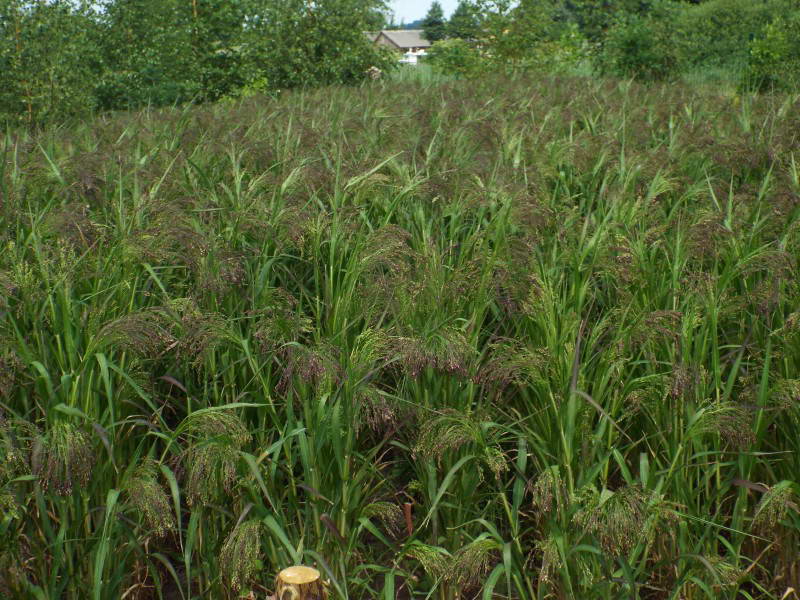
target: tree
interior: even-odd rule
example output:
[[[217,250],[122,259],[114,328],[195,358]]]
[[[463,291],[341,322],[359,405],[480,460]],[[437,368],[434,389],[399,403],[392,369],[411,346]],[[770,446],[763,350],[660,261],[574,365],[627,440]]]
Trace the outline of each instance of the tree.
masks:
[[[228,0],[191,0],[191,35],[192,51],[199,74],[201,92],[200,100],[216,100],[247,84],[248,71],[241,45],[247,14],[247,3],[242,1],[232,2]]]
[[[392,27],[394,18],[393,14],[383,2],[373,3],[373,5],[367,12],[366,17],[366,24],[369,31],[386,29]]]
[[[479,49],[483,61],[495,68],[515,69],[539,68],[550,63],[558,56],[573,52],[571,43],[563,45],[563,39],[569,32],[569,24],[563,19],[559,19],[559,10],[561,3],[557,0],[473,0],[480,15],[476,32],[471,38]]]
[[[193,45],[193,18],[191,5],[183,0],[108,0],[103,14],[105,31],[104,56],[105,70],[97,86],[97,94],[100,107],[104,109],[119,109],[134,108],[146,104],[161,105],[190,100],[201,92],[202,64],[196,60]]]
[[[310,4],[307,0],[258,0],[258,8],[248,19],[247,50],[262,67],[261,72],[269,87],[278,89],[299,86],[351,83],[363,79],[372,65],[382,70],[392,69],[396,61],[387,50],[371,43],[363,33],[374,21],[375,10],[384,10],[386,4],[381,0],[318,0]]]
[[[462,38],[452,38],[434,43],[428,52],[427,61],[435,68],[446,73],[464,76],[469,76],[477,74],[481,71],[482,63],[481,56],[475,45]]]
[[[93,109],[92,86],[86,84],[93,81],[98,73],[97,26],[96,16],[88,3],[50,2],[46,0],[6,0],[0,3],[0,116],[33,123],[64,116],[79,116]]]
[[[565,11],[578,26],[583,34],[593,43],[602,43],[606,35],[620,17],[624,18],[631,15],[644,16],[653,10],[654,6],[663,4],[663,0],[565,0],[564,5]],[[694,0],[687,0],[687,2],[694,4]]]
[[[471,40],[477,39],[479,34],[480,26],[479,12],[477,7],[469,0],[460,0],[447,25],[447,35],[452,38],[457,38]]]
[[[745,72],[743,83],[750,87],[763,90],[776,90],[791,91],[800,85],[800,10],[776,16],[772,22],[763,27],[758,37],[752,40],[749,45],[750,54],[748,67]]]
[[[609,72],[617,76],[649,80],[657,80],[666,79],[675,75],[680,63],[677,44],[677,33],[675,29],[677,12],[683,9],[676,3],[665,3],[646,14],[624,13],[618,15],[613,26],[607,31],[603,45],[603,51],[595,57],[595,63],[602,71]]]
[[[431,5],[423,21],[422,29],[426,38],[432,43],[444,39],[447,34],[443,8],[438,0],[434,0]]]
[[[530,56],[533,46],[542,40],[543,30],[551,22],[547,17],[548,4],[535,0],[522,0],[516,3],[509,0],[478,0],[482,16],[481,22],[479,43],[487,57],[493,61],[512,68],[517,66]]]

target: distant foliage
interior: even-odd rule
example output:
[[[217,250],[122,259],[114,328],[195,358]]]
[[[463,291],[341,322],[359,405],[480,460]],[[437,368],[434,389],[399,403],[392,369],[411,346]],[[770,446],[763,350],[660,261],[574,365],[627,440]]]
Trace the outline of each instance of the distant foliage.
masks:
[[[573,72],[589,61],[591,57],[591,47],[576,25],[573,23],[563,29],[557,38],[544,40],[536,46],[537,54],[536,63],[541,69],[552,72]]]
[[[187,101],[202,93],[201,70],[194,53],[191,5],[179,0],[117,0],[108,5],[100,20],[106,36],[104,40],[102,69],[95,84],[95,95],[101,109],[135,108],[146,104],[161,105]]]
[[[432,50],[431,62],[442,70],[463,75],[483,71],[503,70],[507,72],[531,69],[559,69],[562,65],[575,62],[574,50],[583,44],[578,40],[583,38],[572,24],[558,19],[558,13],[554,4],[529,0],[513,3],[506,0],[478,0],[474,3],[464,0],[459,4],[448,25],[448,30],[453,39],[444,44],[437,44]]]
[[[460,0],[456,8],[447,23],[446,31],[448,37],[472,40],[478,39],[480,30],[481,13],[478,6],[471,0]]]
[[[750,55],[749,64],[745,84],[760,90],[791,90],[800,86],[800,11],[786,17],[780,16],[763,28],[759,36],[749,44]]]
[[[382,0],[109,0],[102,1],[0,0],[0,121],[33,125],[104,111],[238,98],[296,87],[355,83],[366,79],[372,68],[387,72],[398,64],[390,50],[372,44],[363,31],[379,29],[386,24],[387,4]],[[460,74],[501,70],[507,73],[525,70],[585,72],[644,80],[663,80],[703,72],[719,74],[720,81],[764,91],[797,89],[798,20],[800,8],[796,0],[706,0],[701,2],[665,0],[461,0],[448,21],[440,3],[434,0],[421,24],[427,38],[435,43],[454,38],[466,42],[437,47],[433,61],[439,71]]]
[[[623,77],[630,77],[648,80],[666,79],[678,73],[678,50],[675,33],[675,22],[676,10],[671,2],[662,2],[645,14],[629,13],[622,13],[608,32],[598,61],[604,71]]]
[[[670,0],[650,0],[638,2],[610,2],[602,4],[573,0],[573,10],[568,12],[594,46],[593,57],[599,72],[647,80],[676,77],[685,72],[707,69],[725,69],[732,73],[740,73],[763,89],[763,85],[788,89],[795,85],[791,75],[792,33],[787,26],[780,24],[778,20],[789,22],[800,13],[800,7],[792,0],[767,0],[756,2],[748,0],[710,0],[700,3],[681,3]]]
[[[447,28],[443,8],[438,0],[434,0],[431,5],[422,23],[423,36],[431,42],[435,42],[444,39],[447,35]]]
[[[84,7],[74,9],[65,2],[53,3],[42,0],[27,2],[20,0],[6,0],[0,4],[0,120],[4,116],[20,117],[30,121],[38,119],[60,118],[83,114],[95,106],[96,100],[93,94],[93,85],[101,60],[99,32],[95,13]]]
[[[557,26],[553,19],[552,7],[547,3],[543,3],[536,0],[522,0],[517,4],[504,0],[481,0],[482,13],[480,45],[486,58],[493,62],[495,67],[512,69],[531,66],[537,55],[537,47],[542,43],[553,38]]]
[[[477,74],[483,66],[483,61],[478,51],[474,45],[463,39],[455,38],[436,42],[428,51],[426,62],[444,72],[465,76]]]
[[[690,6],[676,16],[676,34],[680,49],[681,59],[686,67],[711,66],[729,66],[742,67],[747,64],[749,57],[749,43],[762,32],[763,28],[779,16],[787,16],[800,10],[795,0],[710,0],[696,6]]]
[[[248,32],[247,50],[262,67],[263,75],[271,88],[350,83],[364,79],[369,68],[374,66],[382,70],[391,70],[396,58],[384,48],[373,45],[362,33],[374,17],[374,3],[357,0],[322,0],[315,2],[311,10],[306,0],[273,0],[263,9]]]
[[[565,0],[564,5],[566,17],[575,22],[584,36],[593,44],[602,44],[608,32],[615,24],[620,15],[639,15],[647,13],[655,0]]]
[[[73,116],[84,116],[95,110],[112,110],[195,101],[211,101],[255,89],[267,90],[298,86],[353,82],[364,79],[370,66],[386,70],[394,64],[386,52],[370,43],[361,32],[382,24],[384,4],[381,0],[321,0],[311,5],[299,0],[241,0],[236,2],[215,0],[108,0],[104,3],[3,0],[0,4],[0,119],[32,124]]]

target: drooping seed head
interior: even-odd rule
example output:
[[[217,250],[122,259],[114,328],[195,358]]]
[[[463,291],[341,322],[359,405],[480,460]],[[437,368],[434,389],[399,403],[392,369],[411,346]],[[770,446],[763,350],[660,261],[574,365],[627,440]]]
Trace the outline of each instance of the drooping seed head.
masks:
[[[454,554],[446,578],[457,587],[469,589],[479,587],[492,567],[499,559],[501,547],[494,539],[478,539],[466,545]]]
[[[70,495],[75,487],[82,488],[88,483],[94,463],[94,456],[89,435],[71,423],[59,421],[50,428],[44,437],[38,439],[33,448],[31,461],[33,474],[37,476],[44,490],[53,489],[58,495]]]
[[[561,477],[559,467],[555,465],[547,468],[542,471],[530,487],[534,508],[536,508],[542,516],[547,517],[554,511],[559,511],[565,506],[567,499],[567,488]]]
[[[393,502],[380,501],[371,503],[364,508],[362,515],[367,518],[377,518],[394,537],[398,537],[403,530],[404,522],[404,518],[403,511],[397,503]]]
[[[414,542],[406,551],[404,555],[419,562],[426,573],[434,579],[442,579],[448,575],[451,562],[451,555],[442,548],[425,544],[418,542]]]
[[[205,505],[214,501],[222,492],[230,493],[236,480],[241,448],[250,441],[251,435],[242,421],[234,414],[229,411],[211,411],[190,415],[178,429],[178,433],[185,438],[188,444],[182,455],[185,471],[187,494],[187,503]]]
[[[613,556],[623,556],[636,545],[638,541],[645,539],[646,530],[643,526],[648,515],[648,497],[639,487],[627,486],[612,492],[605,491],[601,494],[592,489],[586,489],[578,496],[582,507],[573,517],[573,521],[587,533],[595,537],[604,551]]]
[[[789,481],[783,481],[770,488],[763,496],[756,507],[753,522],[753,528],[763,534],[771,534],[780,522],[787,518],[791,511],[798,511],[797,498]]]
[[[147,527],[153,532],[156,537],[160,537],[175,529],[175,520],[170,504],[169,496],[164,488],[158,481],[158,464],[152,459],[148,458],[143,461],[133,472],[128,480],[124,483],[123,488],[127,493],[129,503],[142,518]]]
[[[219,560],[220,571],[224,579],[235,592],[241,590],[249,585],[258,571],[261,548],[261,522],[257,520],[249,520],[235,526],[226,539],[221,550]]]

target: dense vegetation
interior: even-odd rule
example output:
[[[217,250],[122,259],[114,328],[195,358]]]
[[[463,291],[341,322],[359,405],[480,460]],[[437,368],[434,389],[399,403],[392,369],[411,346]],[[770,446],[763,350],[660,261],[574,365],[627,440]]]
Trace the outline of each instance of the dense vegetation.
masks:
[[[0,596],[14,598],[265,598],[276,570],[294,563],[316,564],[327,575],[334,598],[784,598],[800,585],[797,475],[800,470],[800,289],[798,285],[800,100],[794,95],[726,96],[688,88],[570,78],[498,78],[428,85],[382,83],[296,92],[205,106],[118,114],[75,126],[10,131],[0,148],[0,454]]]
[[[368,41],[362,31],[380,27],[384,19],[381,0],[238,0],[59,0],[0,0],[0,119],[34,124],[104,111],[190,102],[210,101],[253,91],[277,90],[289,87],[360,82],[369,66],[386,67],[394,60]]]
[[[432,56],[434,64],[446,71],[477,75],[487,71],[500,70],[591,71],[595,73],[649,80],[679,79],[689,77],[746,89],[796,89],[800,83],[800,5],[794,0],[700,0],[693,2],[674,0],[524,0],[516,3],[503,0],[461,0],[448,22],[442,26],[437,3],[433,3],[426,19],[432,31],[443,29],[446,39],[434,45]]]
[[[362,32],[391,26],[384,0],[102,0],[0,0],[0,123],[35,125],[122,109],[212,101],[255,93],[332,84],[355,84],[366,78],[372,66],[386,72],[397,66],[397,56],[372,44]],[[791,91],[800,87],[800,7],[796,0],[706,0],[697,3],[672,0],[463,0],[447,19],[440,4],[434,1],[420,25],[435,44],[430,59],[435,68],[449,75],[479,76],[498,71],[609,75],[642,80],[698,80],[734,88]]]

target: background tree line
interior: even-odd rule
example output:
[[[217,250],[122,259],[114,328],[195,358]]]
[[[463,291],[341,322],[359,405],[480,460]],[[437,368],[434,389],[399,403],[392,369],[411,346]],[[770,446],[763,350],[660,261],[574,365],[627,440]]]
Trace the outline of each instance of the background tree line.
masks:
[[[485,69],[574,68],[579,64],[595,73],[643,79],[668,79],[687,74],[701,75],[705,80],[728,79],[748,88],[771,89],[792,89],[800,85],[800,3],[793,0],[590,0],[461,0],[449,20],[445,19],[439,1],[433,2],[422,24],[428,38],[436,42],[431,54],[433,64],[449,72],[478,73]]]
[[[179,102],[215,100],[251,88],[266,90],[302,85],[346,83],[358,80],[370,66],[387,67],[392,59],[368,42],[362,31],[383,26],[385,6],[381,0],[189,0],[106,0],[102,2],[55,0],[0,0],[0,118],[31,122],[82,115],[92,111],[122,109]]]
[[[372,45],[362,32],[388,26],[385,0],[102,0],[0,0],[0,120],[33,123],[103,111],[191,101],[211,101],[248,92],[359,81],[370,66],[389,69],[396,62],[388,52]],[[525,0],[462,0],[448,20],[439,2],[433,2],[422,24],[426,35],[435,43],[430,59],[437,68],[455,74],[478,74],[486,70],[563,69],[648,79],[666,79],[688,73],[737,80],[742,85],[764,89],[793,88],[800,82],[800,9],[796,0]]]

